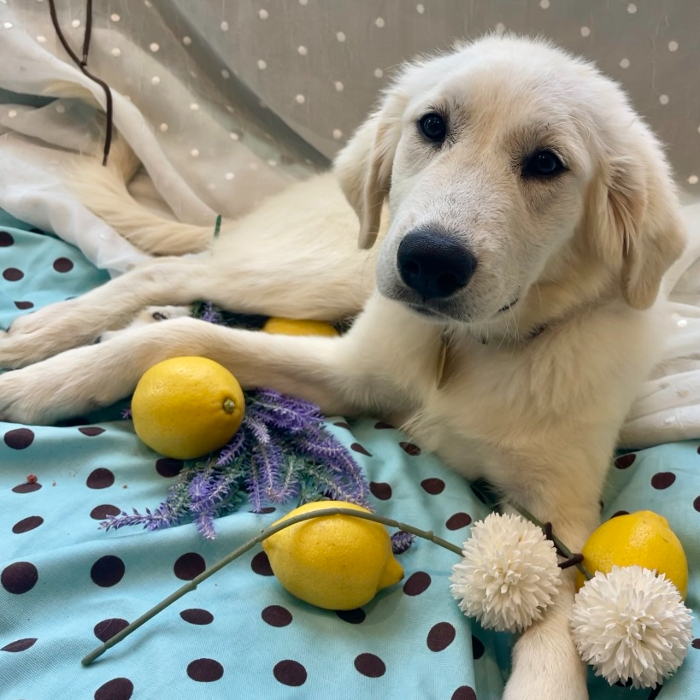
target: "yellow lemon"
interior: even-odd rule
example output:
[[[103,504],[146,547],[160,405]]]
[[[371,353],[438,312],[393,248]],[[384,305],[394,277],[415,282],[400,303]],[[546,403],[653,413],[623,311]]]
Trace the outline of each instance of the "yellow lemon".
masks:
[[[177,357],[159,363],[151,367],[141,378],[134,392],[131,405],[134,428],[140,439],[153,450],[166,456],[181,459],[195,459],[224,446],[238,430],[244,417],[244,396],[239,383],[227,369],[212,360],[201,357]]]
[[[597,571],[609,573],[615,565],[622,567],[636,565],[664,574],[677,587],[684,600],[687,592],[688,568],[686,556],[679,540],[670,528],[669,524],[665,518],[651,511],[639,511],[634,513],[615,517],[599,526],[592,534],[582,549],[584,557],[583,563],[592,575]],[[577,589],[585,583],[583,575],[577,571]]]
[[[339,332],[330,324],[322,321],[308,320],[297,320],[272,317],[264,325],[262,330],[268,333],[274,334],[295,335],[339,336]]]
[[[333,610],[348,610],[357,608],[369,602],[379,590],[397,583],[404,575],[403,569],[393,556],[390,537],[386,528],[381,524],[345,515],[336,514],[312,519],[291,526],[275,534],[261,544],[268,555],[273,572],[285,589],[297,597],[315,606]],[[338,507],[367,512],[364,508],[348,502],[316,502],[306,504],[292,511],[278,522],[282,522],[298,514]]]

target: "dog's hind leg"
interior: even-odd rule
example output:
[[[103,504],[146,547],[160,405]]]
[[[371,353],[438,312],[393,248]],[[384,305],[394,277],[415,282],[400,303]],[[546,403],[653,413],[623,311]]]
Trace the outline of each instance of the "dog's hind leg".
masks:
[[[375,285],[374,258],[377,250],[359,251],[356,245],[357,221],[332,175],[323,175],[291,187],[237,222],[227,222],[216,239],[213,230],[205,232],[209,239],[208,250],[195,258],[162,257],[149,261],[81,297],[59,303],[16,319],[6,333],[0,332],[0,367],[15,368],[36,362],[67,349],[93,342],[105,332],[123,328],[146,306],[187,305],[199,300],[210,301],[232,312],[334,321],[359,313]],[[113,224],[129,231],[129,222],[153,219],[153,228],[164,251],[170,240],[186,240],[191,232],[187,226],[146,213],[132,200],[124,220],[107,215],[119,211],[119,202],[129,195],[117,176],[106,174],[107,184],[94,190],[91,204]],[[110,182],[119,192],[110,194],[107,186]],[[106,198],[98,208],[95,199],[98,195]]]
[[[372,289],[374,279],[371,269],[363,276],[367,263],[366,253],[347,256],[341,251],[325,251],[316,244],[308,251],[294,246],[284,255],[277,254],[276,261],[271,259],[275,247],[269,238],[259,244],[244,240],[240,255],[234,255],[234,249],[197,258],[156,258],[77,298],[57,303],[16,319],[7,332],[0,332],[0,368],[17,368],[33,363],[70,348],[91,343],[107,331],[120,329],[127,325],[147,306],[188,305],[200,300],[206,300],[233,312],[333,321],[358,313]]]

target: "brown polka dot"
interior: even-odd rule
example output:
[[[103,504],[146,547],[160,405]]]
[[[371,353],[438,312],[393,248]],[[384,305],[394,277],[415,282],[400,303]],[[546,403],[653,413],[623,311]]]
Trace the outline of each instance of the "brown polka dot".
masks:
[[[43,524],[44,520],[41,516],[30,516],[19,521],[13,526],[12,531],[13,533],[18,534],[24,533],[32,530]]]
[[[3,276],[5,280],[10,281],[18,281],[24,277],[24,273],[20,270],[16,268],[8,268],[3,271]]]
[[[21,494],[34,492],[40,490],[43,486],[38,482],[30,483],[26,482],[16,486],[12,488],[12,491],[16,493],[21,493]]]
[[[421,454],[421,450],[419,446],[409,442],[400,442],[400,447],[408,454],[412,456],[417,456]]]
[[[191,624],[200,625],[207,625],[212,623],[215,617],[208,611],[204,609],[187,609],[180,612],[180,617],[185,621]]]
[[[433,626],[430,630],[427,637],[427,645],[430,650],[434,652],[439,652],[447,648],[454,640],[456,635],[456,631],[453,625],[447,622],[440,622]]]
[[[469,686],[461,686],[455,690],[451,697],[451,700],[478,700],[475,691]]]
[[[696,511],[700,512],[700,496],[699,496],[694,500],[693,505],[693,506]]]
[[[386,671],[386,667],[383,661],[377,656],[370,653],[364,653],[357,656],[354,661],[354,665],[357,671],[366,677],[375,678],[383,676]]]
[[[29,301],[15,301],[14,303],[17,309],[24,310],[30,309],[34,307],[34,306],[33,302]]]
[[[6,445],[12,449],[19,450],[26,449],[33,443],[35,436],[33,431],[27,428],[20,428],[7,431],[4,435],[4,441]]]
[[[53,264],[54,270],[60,273],[65,273],[70,271],[74,268],[74,264],[69,258],[62,257],[55,260]]]
[[[625,515],[629,515],[629,512],[624,510],[620,510],[618,511],[617,511],[611,515],[610,519],[621,516]]]
[[[339,427],[349,430],[351,430],[351,426],[346,422],[338,421],[340,422],[334,422],[333,425]]]
[[[367,456],[372,456],[370,452],[366,450],[363,446],[358,443],[354,443],[350,446],[353,451],[354,451]]]
[[[276,680],[281,683],[288,686],[297,687],[303,685],[307,679],[307,672],[303,665],[296,661],[292,660],[284,660],[277,663],[273,670],[273,674]]]
[[[289,625],[292,621],[293,618],[291,613],[284,607],[277,605],[267,606],[262,612],[261,616],[264,622],[274,627],[283,627]]]
[[[103,520],[111,516],[115,516],[120,514],[120,509],[113,505],[109,504],[103,504],[95,507],[90,513],[90,518],[97,520]]]
[[[259,514],[264,514],[264,515],[273,513],[277,510],[275,509],[277,508],[270,506],[262,508],[258,511],[252,511],[254,510],[249,511],[250,513]]]
[[[128,678],[115,678],[100,686],[94,695],[94,700],[129,700],[132,696],[134,688],[133,684]]]
[[[199,554],[195,552],[189,552],[179,557],[174,564],[174,573],[179,579],[188,581],[193,579],[200,574],[206,569],[206,564],[204,558]]]
[[[115,481],[115,476],[109,469],[103,468],[97,468],[91,472],[86,481],[87,488],[96,489],[102,489],[107,488],[113,485]]]
[[[361,608],[355,608],[357,609],[345,610],[340,610],[336,611],[336,615],[342,620],[350,624],[361,624],[366,618],[366,612]]]
[[[6,567],[0,575],[0,583],[4,589],[13,594],[23,594],[31,590],[36,584],[38,580],[38,570],[34,565],[28,562],[16,562]]]
[[[483,644],[480,639],[473,635],[472,636],[472,653],[474,660],[478,660],[483,656],[485,652],[485,648]]]
[[[413,596],[419,595],[426,591],[431,584],[431,578],[429,574],[419,570],[411,575],[404,584],[403,591],[406,595]]]
[[[0,651],[13,652],[20,652],[26,650],[30,648],[34,645],[38,638],[24,638],[11,643],[1,648]]]
[[[700,649],[700,638],[696,638],[691,642],[691,646],[695,649]]]
[[[167,478],[177,476],[184,466],[184,462],[181,460],[170,458],[161,458],[156,461],[156,470],[159,475]]]
[[[264,576],[274,576],[267,554],[263,551],[254,556],[251,562],[251,567],[254,573]]]
[[[429,478],[421,481],[421,487],[428,493],[432,495],[436,495],[441,494],[445,487],[445,482],[438,478]]]
[[[671,472],[661,472],[653,475],[651,479],[651,483],[652,487],[656,489],[661,490],[668,488],[675,482],[676,478],[675,474]]]
[[[127,620],[119,618],[110,618],[97,623],[94,628],[93,632],[98,639],[104,643],[127,627],[129,623]]]
[[[636,459],[636,453],[629,453],[631,454],[620,455],[615,461],[615,467],[619,469],[626,469],[630,467],[634,463]]]
[[[369,488],[371,493],[379,500],[389,500],[392,496],[392,489],[390,484],[383,482],[370,482]]]
[[[394,426],[382,421],[378,421],[380,422],[375,423],[374,428],[378,430],[391,429],[395,429]]]
[[[464,512],[458,512],[453,515],[447,520],[446,525],[447,529],[454,531],[460,529],[469,525],[472,521],[470,515]]]
[[[112,555],[106,555],[97,560],[91,567],[90,576],[93,582],[100,587],[110,587],[115,585],[120,582],[124,575],[125,571],[125,566],[123,562],[119,557]]]
[[[93,426],[89,426],[87,427],[80,427],[79,432],[87,436],[96,436],[101,434],[105,432],[104,428]]]
[[[14,238],[9,232],[5,231],[0,231],[0,247],[8,247],[14,244]]]

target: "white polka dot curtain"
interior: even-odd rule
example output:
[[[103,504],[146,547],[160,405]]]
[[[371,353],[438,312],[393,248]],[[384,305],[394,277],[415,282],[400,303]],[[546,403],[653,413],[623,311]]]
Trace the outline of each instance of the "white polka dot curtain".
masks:
[[[494,0],[486,4],[435,0],[419,3],[402,0],[357,0],[351,3],[334,0],[111,0],[95,3],[89,67],[115,90],[116,125],[127,133],[161,193],[179,218],[209,222],[216,213],[237,217],[266,195],[326,164],[359,124],[400,62],[419,54],[447,48],[455,39],[506,30],[547,36],[569,49],[592,59],[627,88],[637,109],[647,118],[668,146],[679,182],[689,195],[700,194],[700,6],[697,0],[652,0],[635,3],[605,0]],[[66,149],[79,149],[98,137],[96,121],[77,99],[31,102],[26,96],[47,94],[58,79],[89,87],[98,102],[104,99],[99,88],[80,75],[61,46],[49,18],[48,0],[0,0],[0,89],[0,130],[8,141],[39,139]],[[82,44],[86,20],[86,0],[56,0],[58,21],[76,52]]]

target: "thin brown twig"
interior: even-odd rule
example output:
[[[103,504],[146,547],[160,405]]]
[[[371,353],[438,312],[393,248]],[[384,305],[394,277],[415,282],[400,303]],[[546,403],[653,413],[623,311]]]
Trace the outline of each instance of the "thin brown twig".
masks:
[[[87,67],[92,29],[93,0],[87,0],[86,11],[86,25],[82,49],[83,55],[82,59],[77,55],[68,42],[60,27],[56,9],[55,0],[49,0],[49,9],[52,23],[60,42],[67,53],[84,75],[102,87],[105,95],[106,130],[103,151],[103,159],[102,164],[106,166],[108,161],[113,135],[113,97],[109,85],[89,71]]]

